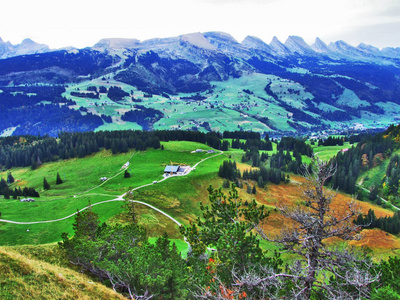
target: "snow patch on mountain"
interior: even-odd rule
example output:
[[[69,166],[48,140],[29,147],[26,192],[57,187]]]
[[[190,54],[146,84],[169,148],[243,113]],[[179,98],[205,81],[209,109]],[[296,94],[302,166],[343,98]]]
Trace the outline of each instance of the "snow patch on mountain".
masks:
[[[190,34],[186,34],[181,36],[180,39],[182,42],[186,42],[190,44],[199,48],[214,51],[218,49],[210,43],[201,33],[192,33]]]
[[[117,49],[129,49],[137,47],[140,42],[140,41],[136,39],[118,38],[105,38],[107,39],[102,39],[92,47],[95,49],[98,48],[108,49],[106,48]]]

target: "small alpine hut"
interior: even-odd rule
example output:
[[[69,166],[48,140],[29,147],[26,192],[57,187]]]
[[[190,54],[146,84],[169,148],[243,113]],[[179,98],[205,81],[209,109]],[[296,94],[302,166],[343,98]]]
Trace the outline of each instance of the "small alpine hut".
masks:
[[[169,174],[167,175],[173,174],[177,174],[179,172],[180,166],[168,165],[167,165],[164,170],[164,174]]]

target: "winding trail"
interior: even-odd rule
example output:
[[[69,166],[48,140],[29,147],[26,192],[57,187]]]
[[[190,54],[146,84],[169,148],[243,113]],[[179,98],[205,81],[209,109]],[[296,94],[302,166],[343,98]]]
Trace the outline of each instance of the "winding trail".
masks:
[[[392,204],[387,200],[379,196],[376,196],[379,198],[387,204],[391,205],[393,207],[398,210],[400,210],[400,208]],[[360,184],[357,184],[360,188],[369,193],[371,192]]]
[[[65,220],[74,216],[79,212],[83,211],[87,209],[91,206],[94,206],[106,203],[120,201],[125,201],[124,197],[129,193],[136,190],[149,186],[156,184],[154,183],[150,183],[132,189],[125,193],[113,199],[99,202],[90,205],[85,207],[74,213],[59,219],[40,221],[26,222],[14,221],[10,220],[0,219],[0,222],[22,225],[40,224],[57,222]],[[170,178],[182,176],[186,176],[201,163],[209,159],[223,154],[223,151],[221,151],[215,155],[205,158],[200,161],[190,168],[189,171],[184,174],[180,175],[175,175],[167,176],[157,182],[157,184]],[[157,208],[147,203],[135,200],[128,200],[131,202],[137,203],[148,207],[162,214],[170,219],[179,226],[183,225],[174,218],[168,214]],[[121,174],[125,170],[123,170],[101,184],[95,187],[83,192],[74,195],[73,198],[83,194],[93,190],[98,187],[101,186],[111,179],[112,179]]]
[[[126,168],[122,168],[122,170],[114,175],[112,177],[108,178],[104,181],[98,185],[91,188],[85,191],[78,193],[72,196],[75,198],[79,195],[86,193],[95,189],[105,184],[110,180],[113,179],[124,172],[125,172]],[[130,161],[134,155],[134,152],[131,157],[128,160],[129,163]]]

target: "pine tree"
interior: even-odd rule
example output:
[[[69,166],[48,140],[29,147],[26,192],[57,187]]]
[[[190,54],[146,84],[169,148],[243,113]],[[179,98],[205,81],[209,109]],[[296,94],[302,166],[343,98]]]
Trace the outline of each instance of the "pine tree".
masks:
[[[62,184],[63,182],[63,181],[60,176],[58,172],[57,173],[56,184],[59,185],[57,184]]]
[[[258,187],[260,188],[264,188],[265,184],[262,176],[259,176],[258,179]]]
[[[43,186],[44,190],[49,190],[50,188],[50,186],[45,177],[44,176],[43,182]]]
[[[7,182],[8,184],[12,184],[15,180],[11,173],[12,172],[9,172],[7,178]]]
[[[131,176],[131,174],[127,171],[129,170],[125,170],[124,174],[124,178],[130,178]]]
[[[247,183],[247,192],[248,194],[252,194],[252,190],[251,186]]]

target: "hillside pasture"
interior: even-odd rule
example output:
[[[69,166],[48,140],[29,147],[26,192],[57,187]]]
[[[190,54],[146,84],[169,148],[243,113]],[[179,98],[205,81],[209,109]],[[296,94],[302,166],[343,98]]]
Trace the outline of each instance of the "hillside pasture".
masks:
[[[17,182],[11,187],[20,186],[27,186],[32,187],[39,191],[41,197],[30,203],[4,199],[0,200],[0,209],[3,219],[24,222],[32,222],[54,220],[68,216],[87,206],[89,202],[93,205],[93,211],[99,213],[102,222],[122,212],[122,202],[114,202],[98,205],[94,205],[99,202],[116,198],[130,190],[162,179],[165,166],[172,162],[192,166],[196,163],[212,155],[205,152],[190,153],[194,150],[201,148],[205,150],[211,149],[205,145],[192,142],[167,142],[163,143],[165,150],[159,150],[150,149],[144,152],[131,152],[123,154],[112,155],[110,151],[105,151],[80,159],[73,159],[44,164],[35,170],[28,168],[22,168],[10,170]],[[206,160],[187,176],[172,178],[136,192],[155,196],[149,197],[139,197],[135,200],[143,199],[159,208],[165,209],[175,217],[186,219],[183,215],[198,210],[198,206],[187,199],[197,195],[197,181],[202,182],[202,178],[212,181],[215,177],[222,158],[217,157],[214,159]],[[72,232],[73,217],[69,219],[52,223],[24,225],[1,223],[0,228],[2,236],[1,244],[5,245],[49,243],[60,240],[61,232]],[[131,178],[124,178],[124,169],[120,168],[128,161],[131,161],[128,170],[131,174]],[[51,186],[51,190],[43,191],[43,180],[45,176]],[[57,171],[65,182],[59,186],[55,184]],[[168,195],[169,202],[156,197],[163,194]],[[100,177],[109,177],[107,181],[101,183]],[[2,172],[0,177],[6,178],[8,172]],[[182,202],[178,209],[175,204],[177,201]],[[202,183],[205,192],[208,184]]]

